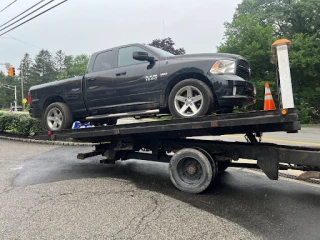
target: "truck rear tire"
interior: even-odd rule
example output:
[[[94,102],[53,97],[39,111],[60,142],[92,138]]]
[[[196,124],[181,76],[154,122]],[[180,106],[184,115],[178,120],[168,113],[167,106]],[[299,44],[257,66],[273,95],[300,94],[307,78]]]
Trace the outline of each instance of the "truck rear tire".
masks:
[[[217,173],[216,168],[212,168],[214,163],[212,159],[208,153],[208,155],[197,149],[189,148],[185,148],[175,153],[172,157],[169,164],[169,169],[170,177],[172,182],[179,190],[190,193],[200,193],[207,189],[210,185],[212,181],[216,176]]]
[[[173,117],[178,118],[187,118],[203,116],[211,112],[213,104],[213,94],[211,90],[207,85],[207,84],[197,79],[187,79],[182,81],[175,85],[171,91],[169,96],[168,103],[169,109]]]
[[[43,124],[44,128],[50,131],[59,131],[65,129],[71,129],[73,122],[73,117],[68,107],[65,103],[60,102],[56,102],[51,104],[47,107],[43,116]]]

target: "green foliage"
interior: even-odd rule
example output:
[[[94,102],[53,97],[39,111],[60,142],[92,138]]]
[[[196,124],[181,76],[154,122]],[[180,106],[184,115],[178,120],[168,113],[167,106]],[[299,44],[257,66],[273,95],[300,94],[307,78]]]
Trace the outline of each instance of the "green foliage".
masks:
[[[37,54],[35,58],[30,71],[30,84],[32,85],[36,85],[49,82],[56,80],[57,75],[58,75],[52,54],[47,50],[41,50],[38,55]]]
[[[67,55],[61,50],[57,51],[53,56],[48,50],[41,50],[35,57],[33,60],[28,53],[24,54],[19,70],[20,70],[20,77],[21,75],[21,70],[23,70],[24,96],[26,99],[30,87],[36,85],[46,83],[53,81],[58,80],[74,77],[75,76],[84,75],[89,60],[89,56],[83,54],[75,56]],[[20,80],[16,77],[8,77],[2,72],[0,72],[0,82],[3,83],[17,86],[17,91],[18,105],[22,106],[21,99],[21,84]],[[3,87],[0,87],[0,106],[7,108],[9,108],[10,104],[14,102],[14,91],[7,89]],[[29,106],[27,104],[26,108]]]
[[[276,91],[276,66],[270,63],[271,53],[270,51],[271,45],[276,39],[283,38],[287,38],[291,40],[293,45],[289,48],[293,90],[295,103],[299,112],[302,122],[318,121],[320,118],[320,24],[320,0],[244,0],[238,6],[231,23],[225,23],[225,38],[223,43],[218,47],[218,51],[239,54],[247,58],[251,64],[252,72],[251,80],[257,87],[257,103],[250,109],[263,109],[264,83],[268,81],[272,91],[274,100],[277,100]]]
[[[10,103],[13,103],[14,101],[14,91],[6,88],[5,87],[1,87],[0,90],[0,106],[1,104],[3,108],[8,108],[10,107]],[[0,82],[4,84],[15,85],[19,86],[18,85],[19,83],[16,78],[5,76],[3,72],[0,72]]]
[[[306,102],[302,101],[298,106],[297,108],[299,119],[299,121],[303,124],[307,124],[311,123],[312,119],[312,114],[311,116],[312,109]]]
[[[173,41],[169,36],[168,38],[160,39],[154,39],[149,45],[159,48],[163,50],[171,53],[175,55],[181,55],[185,54],[185,50],[184,48],[180,48],[176,49],[174,47],[175,43]]]
[[[32,118],[27,115],[21,114],[1,114],[0,117],[0,132],[6,132],[27,136],[31,134],[33,134],[42,130],[40,121],[37,119]]]

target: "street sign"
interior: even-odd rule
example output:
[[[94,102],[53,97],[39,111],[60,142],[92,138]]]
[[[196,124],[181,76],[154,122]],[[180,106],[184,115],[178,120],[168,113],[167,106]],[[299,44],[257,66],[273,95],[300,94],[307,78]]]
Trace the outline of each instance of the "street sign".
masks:
[[[27,103],[27,99],[25,97],[23,100],[24,105],[25,104]]]
[[[9,69],[11,65],[9,64],[11,63],[5,63],[6,70],[7,69]]]

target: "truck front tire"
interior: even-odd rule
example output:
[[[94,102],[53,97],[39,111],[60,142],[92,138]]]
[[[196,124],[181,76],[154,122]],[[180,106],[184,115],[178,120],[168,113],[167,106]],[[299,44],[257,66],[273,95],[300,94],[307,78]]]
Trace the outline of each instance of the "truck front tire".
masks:
[[[187,118],[203,116],[210,112],[211,112],[213,104],[213,94],[211,90],[207,85],[207,84],[197,79],[187,79],[180,82],[174,86],[170,93],[168,103],[169,109],[173,117],[178,118]]]
[[[65,129],[71,129],[73,122],[73,117],[68,107],[65,103],[60,102],[56,102],[51,104],[46,108],[46,109],[43,116],[43,125],[46,130],[53,131],[59,131]]]

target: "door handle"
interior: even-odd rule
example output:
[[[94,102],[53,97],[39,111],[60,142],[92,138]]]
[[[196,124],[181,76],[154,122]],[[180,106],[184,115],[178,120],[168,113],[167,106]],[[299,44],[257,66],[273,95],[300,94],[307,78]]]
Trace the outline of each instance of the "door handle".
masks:
[[[120,73],[116,73],[116,76],[126,75],[126,72],[122,72]]]
[[[87,78],[88,81],[95,81],[97,79],[94,77],[92,78]]]

